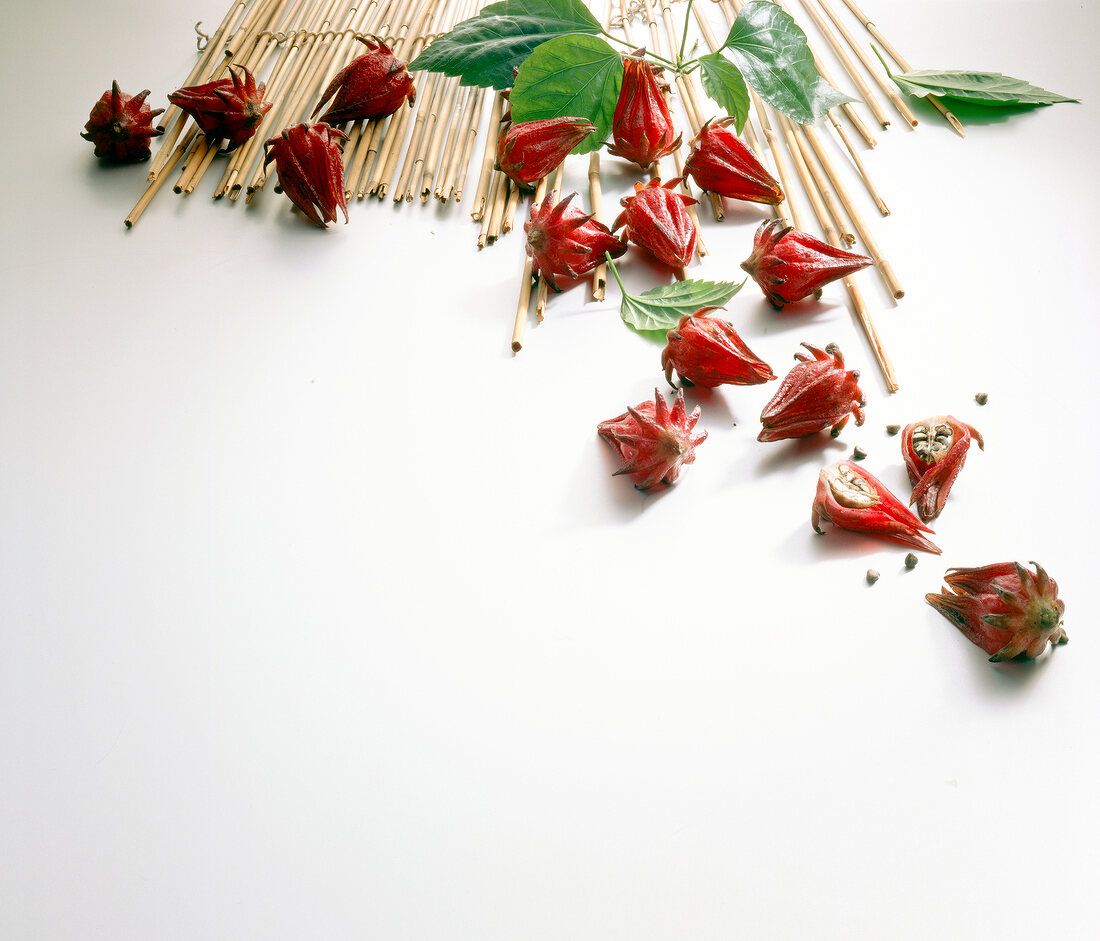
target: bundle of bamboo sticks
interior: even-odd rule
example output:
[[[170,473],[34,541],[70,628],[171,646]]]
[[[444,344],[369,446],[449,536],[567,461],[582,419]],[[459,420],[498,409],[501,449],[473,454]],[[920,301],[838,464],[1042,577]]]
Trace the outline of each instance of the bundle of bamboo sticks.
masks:
[[[245,67],[266,84],[264,98],[273,104],[254,136],[230,155],[219,154],[220,141],[209,141],[185,113],[170,105],[159,118],[163,136],[149,173],[147,187],[124,222],[132,227],[169,177],[177,194],[191,194],[222,158],[212,197],[253,202],[269,182],[262,143],[287,126],[308,120],[323,90],[337,72],[361,53],[356,37],[375,36],[388,44],[397,57],[411,62],[432,40],[478,12],[485,0],[235,0],[181,86],[225,78],[229,65]],[[485,132],[471,216],[479,224],[478,245],[483,247],[513,229],[523,194],[494,164],[505,101],[501,92],[459,85],[459,79],[432,73],[417,73],[415,108],[402,108],[385,119],[348,123],[343,154],[346,199],[362,200],[368,195],[397,202],[461,200],[483,121]],[[892,297],[899,300],[905,292],[839,169],[820,128],[800,125],[768,106],[752,91],[752,114],[745,124],[744,140],[762,162],[772,167],[788,198],[774,210],[781,220],[807,232],[817,228],[832,244],[863,245]],[[830,0],[798,0],[875,121],[886,129],[892,115],[871,86],[875,84],[907,126],[916,126],[917,118]],[[670,59],[687,43],[682,17],[673,13],[673,0],[594,0],[604,28],[620,31],[626,43],[635,44],[633,20],[642,20],[653,52]],[[876,210],[885,217],[890,209],[869,174],[847,126],[871,149],[877,142],[859,108],[849,102],[827,113],[827,128],[831,128]],[[704,98],[693,74],[673,76],[679,105],[693,136],[718,109]],[[897,390],[896,377],[858,285],[849,277],[843,282],[890,391]],[[523,272],[512,337],[513,349],[520,350],[534,290],[536,318],[541,322],[546,310],[546,285],[532,280],[529,262]],[[743,6],[742,0],[700,0],[692,5],[698,37],[713,51],[721,46],[708,5],[731,24]],[[909,65],[853,0],[843,0],[849,12],[905,71]],[[593,213],[602,218],[601,162],[598,150],[589,156],[589,195]],[[541,181],[533,201],[560,197],[561,168],[552,180]],[[593,274],[593,297],[603,300],[607,269],[601,265]],[[705,194],[716,222],[724,218],[723,198]],[[676,175],[682,176],[689,142],[671,156]],[[963,128],[940,101],[931,103],[961,135]],[[836,86],[828,66],[811,46],[819,72]],[[666,171],[658,162],[650,170],[657,179]],[[807,214],[795,183],[796,178],[811,211]],[[697,251],[702,258],[708,250],[700,237]],[[491,97],[487,122],[482,116]]]

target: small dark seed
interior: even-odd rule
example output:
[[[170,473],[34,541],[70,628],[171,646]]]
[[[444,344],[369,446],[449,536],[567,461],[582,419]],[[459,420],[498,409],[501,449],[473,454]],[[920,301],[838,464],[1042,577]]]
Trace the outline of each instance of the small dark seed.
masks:
[[[900,432],[901,428],[900,424],[891,424],[886,426],[886,430],[887,434],[892,436],[896,435]]]
[[[863,460],[867,457],[867,453],[860,447],[856,446],[853,451],[852,455],[853,459],[859,461]]]
[[[908,553],[905,558],[904,562],[906,569],[913,569],[918,563],[918,557],[913,553]]]
[[[988,394],[983,392],[979,392],[974,396],[975,400],[978,405],[983,406],[988,402]]]
[[[880,577],[880,573],[873,569],[868,569],[866,573],[866,580],[869,585],[875,584]]]

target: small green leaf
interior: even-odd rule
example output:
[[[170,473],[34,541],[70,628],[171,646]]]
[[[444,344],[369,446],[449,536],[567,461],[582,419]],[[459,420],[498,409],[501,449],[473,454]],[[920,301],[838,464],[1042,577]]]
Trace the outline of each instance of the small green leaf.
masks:
[[[975,104],[989,106],[1045,105],[1063,102],[1075,102],[1079,100],[1050,92],[1021,80],[995,72],[978,72],[917,70],[891,76],[902,90],[915,97],[923,97],[932,94],[966,101]]]
[[[811,123],[835,106],[853,100],[826,82],[817,70],[804,33],[794,19],[772,2],[754,0],[745,5],[733,24],[724,46],[739,67],[746,81],[766,101],[782,113],[801,123]]]
[[[550,39],[571,34],[600,34],[601,26],[580,0],[504,0],[484,7],[479,15],[458,24],[448,33],[435,39],[409,66],[410,71],[428,70],[461,77],[462,85],[480,85],[504,90],[512,85],[513,73],[536,47]]]
[[[544,42],[529,56],[520,69],[510,96],[512,116],[516,123],[566,116],[589,119],[597,129],[573,149],[572,153],[587,153],[600,147],[610,132],[624,72],[621,55],[600,38],[586,35],[569,35]]]
[[[723,305],[738,292],[745,282],[713,282],[701,280],[687,280],[655,288],[636,296],[623,292],[620,310],[623,321],[640,331],[666,331],[674,327],[685,314],[691,314],[702,307]]]
[[[720,54],[715,53],[699,58],[702,87],[706,94],[735,119],[735,128],[737,135],[741,134],[747,117],[750,104],[749,92],[743,76],[737,66]]]

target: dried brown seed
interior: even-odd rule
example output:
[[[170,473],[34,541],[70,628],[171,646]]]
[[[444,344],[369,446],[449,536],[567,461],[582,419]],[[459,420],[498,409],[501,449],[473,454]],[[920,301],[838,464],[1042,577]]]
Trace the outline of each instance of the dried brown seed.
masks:
[[[866,573],[866,580],[869,586],[874,584],[880,579],[880,573],[873,569],[868,569]]]
[[[886,430],[887,434],[893,436],[897,435],[900,431],[902,426],[899,424],[890,424],[886,426]]]
[[[860,447],[856,446],[853,451],[853,455],[852,456],[854,460],[862,460],[867,457],[867,453]]]
[[[905,568],[911,570],[918,564],[918,557],[913,553],[908,553],[904,560]]]
[[[980,406],[984,406],[988,401],[988,394],[984,392],[979,392],[974,396],[976,403]]]

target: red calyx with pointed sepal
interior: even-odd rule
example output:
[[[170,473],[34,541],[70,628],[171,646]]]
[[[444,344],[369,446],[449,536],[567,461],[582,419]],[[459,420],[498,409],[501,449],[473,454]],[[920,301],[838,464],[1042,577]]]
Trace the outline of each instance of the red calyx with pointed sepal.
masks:
[[[867,471],[850,461],[841,461],[820,470],[811,520],[815,532],[822,533],[819,523],[825,519],[837,527],[895,541],[926,551],[938,554],[942,551],[923,534],[935,532],[920,521],[884,484]]]
[[[335,222],[337,209],[342,211],[346,224],[348,217],[344,188],[342,143],[348,139],[346,134],[322,122],[311,126],[303,123],[284,129],[279,136],[269,139],[265,144],[265,167],[271,160],[275,161],[280,186],[293,203],[316,225],[323,228],[330,222]]]
[[[977,429],[951,416],[935,416],[906,426],[902,434],[902,450],[913,491],[910,503],[917,505],[917,512],[923,521],[930,522],[939,516],[943,509],[949,492],[962,468],[972,441],[976,441],[980,449],[984,449],[984,441]]]
[[[828,429],[835,438],[853,414],[859,427],[865,419],[863,394],[858,384],[859,371],[846,370],[842,354],[836,344],[829,344],[824,351],[809,344],[802,343],[811,356],[795,353],[796,364],[783,380],[778,391],[765,407],[760,416],[763,427],[757,439],[764,442],[803,437]]]
[[[663,184],[659,179],[651,180],[648,184],[634,183],[635,195],[621,198],[621,204],[624,208],[612,227],[613,232],[626,225],[623,238],[634,242],[666,264],[676,268],[686,267],[694,255],[698,234],[696,226],[686,208],[696,203],[696,199],[676,190],[683,178],[677,177]]]
[[[532,259],[532,271],[542,276],[554,291],[560,290],[556,282],[557,277],[576,279],[591,271],[603,261],[605,252],[616,258],[627,251],[627,244],[611,233],[607,226],[595,220],[592,215],[569,205],[577,194],[573,192],[554,206],[549,198],[531,209],[530,219],[523,225],[527,238],[525,250]]]
[[[783,225],[778,219],[761,223],[755,235],[753,252],[740,266],[758,283],[767,298],[777,309],[813,294],[832,281],[849,275],[873,263],[872,259],[834,247],[808,234]]]
[[[769,174],[749,149],[727,126],[733,123],[733,118],[706,121],[691,143],[692,151],[685,165],[686,174],[701,188],[729,198],[772,205],[782,202],[785,198],[779,183]]]
[[[1056,646],[1068,644],[1068,637],[1062,625],[1065,603],[1058,597],[1058,585],[1036,561],[1034,574],[1016,562],[1006,562],[973,568],[952,568],[946,573],[943,592],[926,594],[927,602],[954,624],[972,642],[990,654],[990,662],[1037,658],[1049,645]]]
[[[513,180],[524,186],[531,186],[555,169],[576,145],[596,129],[587,119],[572,117],[558,117],[514,124],[499,137],[497,149],[497,166]]]
[[[336,74],[325,89],[312,115],[314,119],[330,98],[336,98],[320,120],[331,125],[342,124],[349,121],[376,119],[394,114],[406,100],[410,107],[414,104],[416,95],[415,87],[405,62],[395,56],[390,48],[381,40],[373,37],[356,36],[358,40],[366,46],[368,51],[356,58]]]
[[[654,162],[680,148],[681,136],[677,134],[670,111],[657,77],[658,71],[641,57],[645,50],[639,50],[635,57],[624,57],[624,71],[622,84],[612,123],[612,143],[607,146],[608,153],[633,162],[646,171]]]
[[[683,316],[675,327],[668,331],[666,344],[661,361],[667,379],[671,385],[674,370],[679,376],[682,384],[711,388],[722,384],[745,385],[760,384],[777,378],[768,365],[757,357],[747,346],[729,322],[709,315],[722,307],[708,306]]]
[[[670,486],[676,483],[682,467],[695,461],[695,448],[705,440],[707,433],[694,431],[700,416],[700,408],[696,407],[691,414],[687,414],[682,390],[677,391],[671,410],[660,390],[655,390],[655,400],[644,402],[620,415],[599,424],[598,434],[613,447],[623,463],[614,476],[629,475],[638,490],[647,491],[663,485]]]
[[[249,69],[240,66],[239,73],[229,66],[230,77],[201,85],[184,87],[168,95],[168,100],[192,117],[209,140],[226,139],[225,150],[232,151],[252,137],[264,116],[272,108],[272,103],[263,100],[266,84],[257,82]]]
[[[117,81],[113,81],[110,89],[104,92],[92,109],[81,137],[93,143],[95,156],[107,162],[121,164],[137,162],[147,159],[151,154],[150,139],[163,133],[152,124],[153,118],[162,113],[164,109],[152,110],[145,101],[150,92],[148,88],[132,96],[121,91]]]

